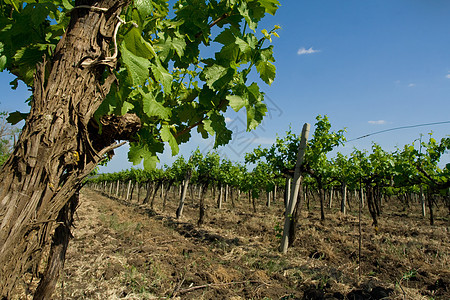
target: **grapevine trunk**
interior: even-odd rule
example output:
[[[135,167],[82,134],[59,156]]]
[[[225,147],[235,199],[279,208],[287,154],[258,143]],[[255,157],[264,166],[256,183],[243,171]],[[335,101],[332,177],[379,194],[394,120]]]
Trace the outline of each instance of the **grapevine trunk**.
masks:
[[[104,156],[116,147],[113,136],[99,136],[96,130],[92,129],[92,117],[106,95],[115,79],[114,75],[105,76],[105,65],[95,64],[83,67],[79,64],[87,57],[98,58],[110,56],[109,47],[117,21],[117,17],[125,3],[120,1],[104,0],[96,3],[97,7],[110,8],[106,13],[87,9],[73,9],[69,26],[54,52],[54,56],[49,61],[45,60],[37,66],[35,75],[32,108],[12,155],[2,168],[2,177],[0,181],[0,283],[0,297],[9,298],[19,278],[30,269],[37,276],[43,251],[50,242],[56,226],[58,214],[75,192],[79,190],[84,179]],[[79,1],[75,5],[92,5],[94,1]]]

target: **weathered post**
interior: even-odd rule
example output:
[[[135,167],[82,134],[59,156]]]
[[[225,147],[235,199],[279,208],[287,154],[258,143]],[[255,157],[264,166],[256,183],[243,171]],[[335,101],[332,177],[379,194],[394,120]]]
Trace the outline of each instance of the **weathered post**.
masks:
[[[287,208],[285,212],[285,220],[283,234],[280,249],[281,252],[286,253],[288,248],[289,240],[289,234],[291,223],[290,219],[293,213],[296,203],[300,185],[301,179],[301,165],[303,164],[310,128],[310,124],[305,123],[303,127],[302,132],[301,139],[298,152],[297,161],[295,166],[293,182],[293,189],[290,195],[289,201],[287,204]]]

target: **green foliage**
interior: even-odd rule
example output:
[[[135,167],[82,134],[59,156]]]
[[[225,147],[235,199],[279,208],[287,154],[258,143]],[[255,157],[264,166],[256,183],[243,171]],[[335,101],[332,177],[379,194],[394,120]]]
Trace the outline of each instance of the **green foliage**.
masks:
[[[50,57],[52,52],[55,48],[69,22],[68,10],[72,8],[71,4],[67,1],[28,1],[10,0],[3,3],[0,7],[0,71],[8,70],[29,86],[33,86],[33,76],[37,62],[41,62],[44,55]],[[17,87],[17,81],[12,82],[13,87]]]
[[[420,184],[433,193],[448,193],[450,173],[449,164],[442,168],[437,167],[442,155],[450,151],[450,138],[446,137],[438,141],[430,136],[429,141],[419,141],[418,145],[407,145],[392,152],[384,151],[379,144],[373,143],[370,151],[356,149],[348,156],[338,153],[331,159],[327,157],[330,151],[345,141],[344,130],[332,131],[331,126],[327,117],[318,116],[314,134],[307,147],[306,158],[303,168],[303,184],[320,188],[328,188],[334,185],[346,184],[349,188],[355,190],[360,188],[360,183],[369,186],[378,186],[387,194],[391,195],[412,191],[418,192]],[[246,162],[255,164],[253,171],[247,171],[246,166],[234,163],[227,159],[221,159],[217,152],[210,152],[204,155],[198,150],[194,151],[187,162],[183,157],[179,157],[172,166],[150,172],[144,172],[145,180],[172,180],[181,183],[185,178],[189,169],[193,174],[191,182],[198,184],[225,184],[237,188],[243,192],[251,192],[254,198],[258,198],[262,191],[272,191],[275,185],[282,185],[282,174],[288,169],[292,169],[295,164],[300,137],[292,133],[291,128],[284,138],[277,137],[276,142],[269,148],[258,147],[245,156]],[[138,180],[136,176],[126,172],[120,175],[123,180]],[[104,178],[98,177],[105,181],[118,179],[113,176]]]
[[[320,186],[328,184],[337,179],[335,175],[336,169],[327,158],[327,154],[337,146],[343,144],[345,140],[344,134],[346,130],[331,131],[331,125],[327,117],[319,115],[316,118],[315,130],[312,139],[308,142],[303,169],[308,174],[314,177]],[[253,150],[253,152],[246,154],[245,158],[247,163],[260,163],[265,160],[265,171],[275,177],[280,176],[289,170],[293,170],[297,159],[297,155],[301,137],[295,134],[289,129],[284,138],[277,137],[275,143],[269,148],[261,148],[261,146]]]
[[[164,143],[168,143],[174,155],[178,153],[180,144],[189,141],[191,130],[196,127],[203,137],[215,135],[215,147],[227,144],[231,138],[231,132],[226,126],[224,114],[229,106],[237,111],[245,107],[247,114],[247,130],[255,129],[262,120],[267,111],[263,95],[257,83],[248,81],[248,76],[253,69],[257,72],[262,81],[270,85],[274,81],[276,69],[274,65],[273,47],[265,45],[276,35],[277,26],[270,30],[257,31],[259,21],[267,14],[275,14],[280,4],[278,0],[218,1],[193,1],[179,0],[170,9],[167,1],[157,0],[138,0],[130,3],[123,11],[120,17],[127,22],[121,26],[117,38],[120,67],[115,70],[105,70],[105,77],[110,71],[118,78],[119,85],[113,86],[95,115],[97,121],[102,115],[134,113],[140,117],[142,126],[134,142],[130,144],[129,160],[135,164],[144,161],[144,168],[154,168],[158,160],[157,156],[164,148]],[[69,24],[70,10],[75,9],[72,1],[64,0],[26,1],[10,0],[4,2],[0,8],[0,70],[8,70],[32,88],[36,63],[41,62],[43,56],[50,58],[58,42]],[[11,117],[11,121],[18,121],[23,115],[17,113]],[[217,51],[202,51],[205,46]]]

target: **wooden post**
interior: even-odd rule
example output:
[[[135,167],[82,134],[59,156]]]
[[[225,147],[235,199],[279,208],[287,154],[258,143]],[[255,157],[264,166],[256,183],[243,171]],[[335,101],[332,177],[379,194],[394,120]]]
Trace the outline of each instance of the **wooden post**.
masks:
[[[291,178],[289,177],[287,177],[285,181],[285,194],[284,203],[285,209],[287,209],[290,197],[291,191]]]
[[[290,218],[291,218],[295,207],[302,177],[300,168],[303,163],[310,129],[310,124],[305,123],[303,127],[302,132],[301,139],[298,152],[297,161],[295,167],[293,185],[293,191],[291,192],[289,201],[287,204],[287,208],[285,212],[285,221],[284,226],[283,235],[280,247],[280,251],[287,254],[287,250],[289,242],[289,234],[291,222]]]
[[[333,196],[333,189],[334,188],[330,187],[329,200],[329,206],[330,210],[332,208]]]
[[[426,217],[426,204],[424,195],[423,191],[423,187],[421,184],[420,189],[420,196],[419,194],[421,204],[422,212],[422,216],[425,217]]]
[[[116,192],[115,196],[118,197],[119,193],[119,190],[120,182],[121,181],[117,180],[117,185]]]
[[[342,194],[341,207],[341,211],[345,216],[346,212],[347,196],[347,186],[345,182],[344,182],[341,187],[342,189]]]
[[[128,202],[130,193],[131,185],[132,181],[130,180],[129,179],[127,190],[126,197],[125,201],[126,199]]]

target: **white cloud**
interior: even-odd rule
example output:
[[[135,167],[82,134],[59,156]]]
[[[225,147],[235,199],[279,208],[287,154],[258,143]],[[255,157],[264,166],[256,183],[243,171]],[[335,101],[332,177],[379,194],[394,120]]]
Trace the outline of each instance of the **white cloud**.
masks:
[[[409,85],[408,83],[408,87],[414,87],[417,85],[413,83],[410,83]]]
[[[450,74],[448,74],[447,73],[446,78],[450,79]]]
[[[311,47],[308,49],[303,48],[305,47],[301,47],[297,52],[298,55],[312,54],[315,53],[320,52],[320,50],[316,50]]]
[[[378,120],[376,121],[368,121],[369,124],[378,125],[383,125],[387,123],[385,120]]]
[[[232,122],[234,120],[228,117],[225,117],[225,122],[228,123]]]

